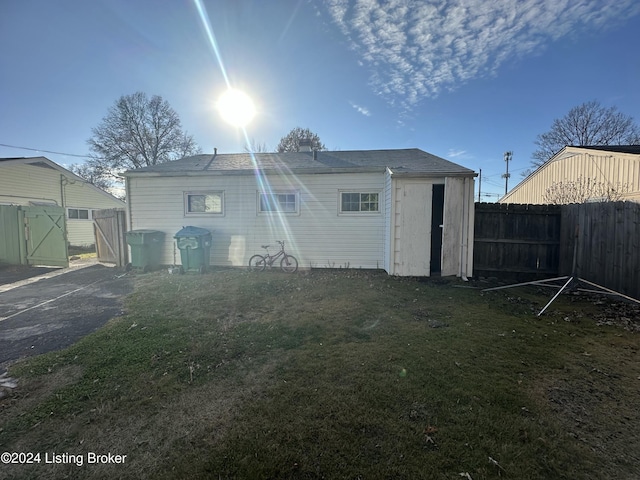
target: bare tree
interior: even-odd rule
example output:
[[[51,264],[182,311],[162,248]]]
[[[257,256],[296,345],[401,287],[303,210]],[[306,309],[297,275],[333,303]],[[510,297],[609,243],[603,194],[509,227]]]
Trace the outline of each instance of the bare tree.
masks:
[[[95,170],[98,175],[115,178],[123,170],[153,165],[177,159],[201,152],[192,136],[183,131],[179,117],[167,101],[156,95],[149,98],[142,91],[120,97],[110,109],[99,125],[92,129],[92,136],[87,142],[92,153],[91,158],[87,163],[89,168]]]
[[[580,177],[576,180],[570,180],[558,182],[553,182],[542,196],[546,203],[559,205],[563,204],[582,203],[587,201],[608,202],[621,200],[625,194],[629,192],[630,188],[628,184],[623,184],[619,182],[615,185],[610,183],[603,182],[599,182],[595,179]]]
[[[577,146],[596,146],[622,144],[640,144],[640,129],[631,117],[618,111],[616,107],[605,108],[599,102],[594,100],[572,108],[563,118],[554,120],[551,128],[548,132],[538,135],[535,143],[539,148],[532,155],[532,162],[533,169],[542,166],[564,147],[568,145]]]
[[[295,127],[284,137],[282,137],[277,147],[277,152],[298,152],[300,149],[300,140],[307,140],[311,141],[311,146],[313,150],[326,150],[325,146],[321,141],[318,135],[312,132],[309,128],[303,129],[300,127]]]
[[[244,151],[248,153],[263,153],[268,152],[268,147],[267,149],[266,143],[260,143],[255,140],[256,139],[251,139],[249,143],[249,144],[244,147]]]
[[[107,191],[112,183],[112,179],[98,168],[93,167],[86,163],[84,164],[74,164],[69,167],[69,170],[83,179],[101,189]]]

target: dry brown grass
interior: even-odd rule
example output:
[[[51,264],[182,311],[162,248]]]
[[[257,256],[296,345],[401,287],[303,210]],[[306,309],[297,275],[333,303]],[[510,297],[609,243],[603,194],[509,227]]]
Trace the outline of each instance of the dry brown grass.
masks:
[[[128,313],[67,350],[28,360],[12,369],[20,384],[11,397],[0,400],[0,450],[127,454],[126,465],[11,465],[0,471],[0,477],[23,478],[455,478],[466,472],[473,478],[574,479],[639,478],[640,401],[637,393],[640,382],[640,336],[625,328],[631,309],[565,297],[542,319],[533,314],[549,298],[534,290],[485,294],[450,281],[397,279],[373,272],[332,271],[290,276],[273,272],[257,275],[224,270],[202,277],[172,276],[162,273],[141,276],[127,304]]]

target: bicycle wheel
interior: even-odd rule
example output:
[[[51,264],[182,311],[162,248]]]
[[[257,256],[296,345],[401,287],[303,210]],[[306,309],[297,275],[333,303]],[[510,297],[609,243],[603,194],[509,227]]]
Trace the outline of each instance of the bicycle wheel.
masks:
[[[264,257],[260,255],[255,255],[250,258],[249,263],[249,270],[258,272],[260,271],[264,271],[266,266],[266,261]]]
[[[281,261],[280,266],[282,270],[287,273],[293,273],[297,271],[298,266],[298,262],[296,258],[290,255],[285,254]]]

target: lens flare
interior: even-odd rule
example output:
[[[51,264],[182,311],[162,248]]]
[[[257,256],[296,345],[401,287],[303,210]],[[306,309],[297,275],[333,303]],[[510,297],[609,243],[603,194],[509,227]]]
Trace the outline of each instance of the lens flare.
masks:
[[[256,113],[254,104],[250,97],[242,91],[235,89],[229,89],[218,99],[217,108],[223,119],[230,124],[237,127],[244,127],[250,123]]]

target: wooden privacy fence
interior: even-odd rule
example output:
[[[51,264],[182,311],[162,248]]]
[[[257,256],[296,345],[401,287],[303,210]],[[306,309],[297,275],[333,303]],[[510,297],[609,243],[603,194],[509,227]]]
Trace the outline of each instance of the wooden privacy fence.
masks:
[[[561,245],[559,271],[561,275],[571,275],[574,246],[577,240],[576,276],[640,300],[640,203],[628,202],[609,202],[563,205],[561,211],[561,230],[560,241]]]
[[[532,205],[477,203],[475,209],[474,264],[474,274],[482,276],[511,276],[525,279],[532,276],[557,276],[559,263],[560,239],[560,207],[553,205]]]
[[[119,267],[124,267],[127,263],[128,252],[125,238],[126,232],[126,214],[124,209],[102,209],[93,212],[95,244],[98,262],[114,263]]]
[[[611,202],[562,205],[475,204],[474,274],[481,276],[502,276],[528,279],[532,277],[545,278],[561,275],[574,275],[640,300],[640,204],[631,202]],[[576,242],[576,271],[572,273],[574,252]]]

